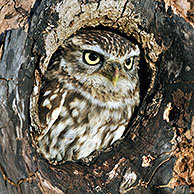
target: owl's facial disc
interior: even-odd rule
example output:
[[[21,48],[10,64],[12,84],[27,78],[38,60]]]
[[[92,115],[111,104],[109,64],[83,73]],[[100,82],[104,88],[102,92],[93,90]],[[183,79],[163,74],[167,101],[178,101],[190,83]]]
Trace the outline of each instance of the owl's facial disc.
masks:
[[[126,70],[124,71],[128,71],[132,70],[134,62],[134,57],[131,57],[121,61],[117,60],[119,59],[114,59],[113,61],[106,65],[109,68],[102,68],[102,71],[101,68],[104,64],[106,56],[104,56],[101,54],[95,51],[91,50],[83,50],[83,52],[82,59],[85,64],[91,66],[93,69],[96,66],[97,71],[94,71],[95,73],[99,71],[100,69],[100,73],[105,77],[112,82],[114,89],[119,79],[119,74],[121,74],[120,76],[122,77],[123,75],[120,72],[123,66],[123,68]],[[121,64],[119,63],[122,63],[122,67],[121,68]],[[117,61],[119,62],[115,62],[115,60]]]
[[[140,51],[138,45],[133,44],[128,40],[115,34],[104,31],[99,36],[98,31],[83,31],[69,40],[69,42],[66,42],[67,46],[66,47],[68,52],[69,58],[67,58],[68,61],[67,70],[70,75],[75,77],[75,79],[89,88],[104,88],[108,91],[120,92],[123,88],[128,87],[131,91],[133,87],[132,83],[138,79],[138,71],[139,57]]]

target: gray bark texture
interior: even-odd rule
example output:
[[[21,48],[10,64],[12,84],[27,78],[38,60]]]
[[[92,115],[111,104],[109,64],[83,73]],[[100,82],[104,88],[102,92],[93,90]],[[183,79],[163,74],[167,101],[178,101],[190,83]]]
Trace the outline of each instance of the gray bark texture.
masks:
[[[194,30],[191,23],[193,15],[190,10],[190,21],[178,15],[162,1],[150,0],[49,0],[41,0],[36,2],[28,17],[28,30],[25,31],[21,28],[5,31],[0,37],[0,194],[16,194],[20,193],[29,194],[64,194],[120,194],[142,194],[169,194],[190,193],[194,192],[194,92]],[[50,165],[38,151],[33,138],[34,121],[36,120],[36,95],[39,88],[41,76],[46,70],[49,61],[53,53],[64,40],[83,28],[89,28],[108,29],[122,34],[138,43],[142,52],[140,71],[141,91],[141,103],[129,125],[125,135],[120,141],[104,151],[88,165],[74,162],[67,162],[62,165]],[[188,0],[189,6],[194,7],[193,3]]]

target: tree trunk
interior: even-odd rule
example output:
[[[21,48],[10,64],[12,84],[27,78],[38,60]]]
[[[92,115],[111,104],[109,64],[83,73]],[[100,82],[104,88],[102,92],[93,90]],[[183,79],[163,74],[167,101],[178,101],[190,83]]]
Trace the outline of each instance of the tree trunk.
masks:
[[[21,12],[28,23],[24,22],[25,30],[14,25],[8,28],[6,25],[2,26],[1,32],[10,28],[17,28],[3,33],[0,37],[0,141],[0,193],[5,194],[27,193],[32,194],[47,193],[66,193],[70,194],[97,193],[112,194],[123,193],[142,193],[146,194],[169,193],[189,193],[194,192],[194,102],[194,58],[193,2],[180,0],[179,4],[173,1],[137,0],[89,0],[85,1],[75,0],[44,0],[36,2],[34,7],[31,11]],[[141,91],[141,104],[135,113],[123,138],[108,149],[104,151],[88,165],[71,162],[56,166],[49,164],[39,152],[34,142],[33,133],[36,122],[36,102],[41,76],[46,70],[47,65],[53,53],[64,40],[82,28],[89,28],[107,29],[116,33],[120,33],[138,43],[142,51],[140,71]],[[29,1],[32,6],[34,1]],[[1,14],[3,9],[1,4]],[[19,23],[20,19],[15,21]]]

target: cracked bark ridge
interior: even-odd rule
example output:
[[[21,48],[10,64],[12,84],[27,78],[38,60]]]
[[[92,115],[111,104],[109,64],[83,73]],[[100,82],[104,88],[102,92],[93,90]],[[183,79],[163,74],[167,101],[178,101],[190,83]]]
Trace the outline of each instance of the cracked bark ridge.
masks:
[[[173,13],[170,9],[166,12],[167,3],[150,0],[141,1],[127,0],[121,1],[105,0],[93,1],[78,0],[66,1],[43,0],[35,9],[30,20],[28,33],[21,29],[12,30],[5,33],[5,37],[0,45],[3,45],[2,54],[0,62],[0,155],[0,193],[27,193],[31,194],[48,193],[66,193],[70,194],[95,193],[137,193],[153,194],[160,193],[190,193],[193,189],[193,153],[194,99],[193,95],[194,87],[193,83],[194,65],[193,59],[194,47],[194,31],[191,25],[181,17]],[[44,74],[51,55],[64,40],[80,29],[88,27],[109,28],[112,30],[119,31],[135,40],[140,44],[144,59],[142,62],[140,71],[141,77],[142,99],[141,104],[129,126],[126,135],[122,140],[106,150],[89,166],[67,161],[64,165],[52,166],[38,153],[30,133],[34,120],[30,119],[29,107],[31,94],[36,95],[35,90],[38,91],[39,75]],[[143,73],[148,68],[148,74]],[[143,88],[150,89],[148,93]]]
[[[193,16],[194,10],[194,2],[191,0],[164,0],[165,4],[166,12],[171,6],[171,8],[175,14],[180,15],[182,17],[189,23],[194,27],[194,14]]]
[[[8,30],[16,28],[23,27],[26,32],[28,28],[27,19],[29,17],[31,9],[34,6],[35,0],[2,0],[0,3],[0,26],[1,26],[0,30],[0,34],[6,30]]]

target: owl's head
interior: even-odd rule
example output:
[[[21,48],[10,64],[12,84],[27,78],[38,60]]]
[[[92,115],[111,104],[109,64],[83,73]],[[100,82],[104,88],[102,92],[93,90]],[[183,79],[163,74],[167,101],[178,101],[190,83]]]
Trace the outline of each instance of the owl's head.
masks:
[[[95,88],[101,90],[106,93],[106,91],[110,93],[110,92],[123,94],[127,94],[130,89],[131,93],[133,90],[137,89],[138,81],[138,68],[140,51],[137,45],[134,45],[132,42],[121,36],[112,32],[107,31],[95,30],[90,30],[86,31],[82,31],[65,41],[63,46],[64,54],[61,60],[61,66],[67,73],[73,77],[80,83],[86,87],[91,88]]]

